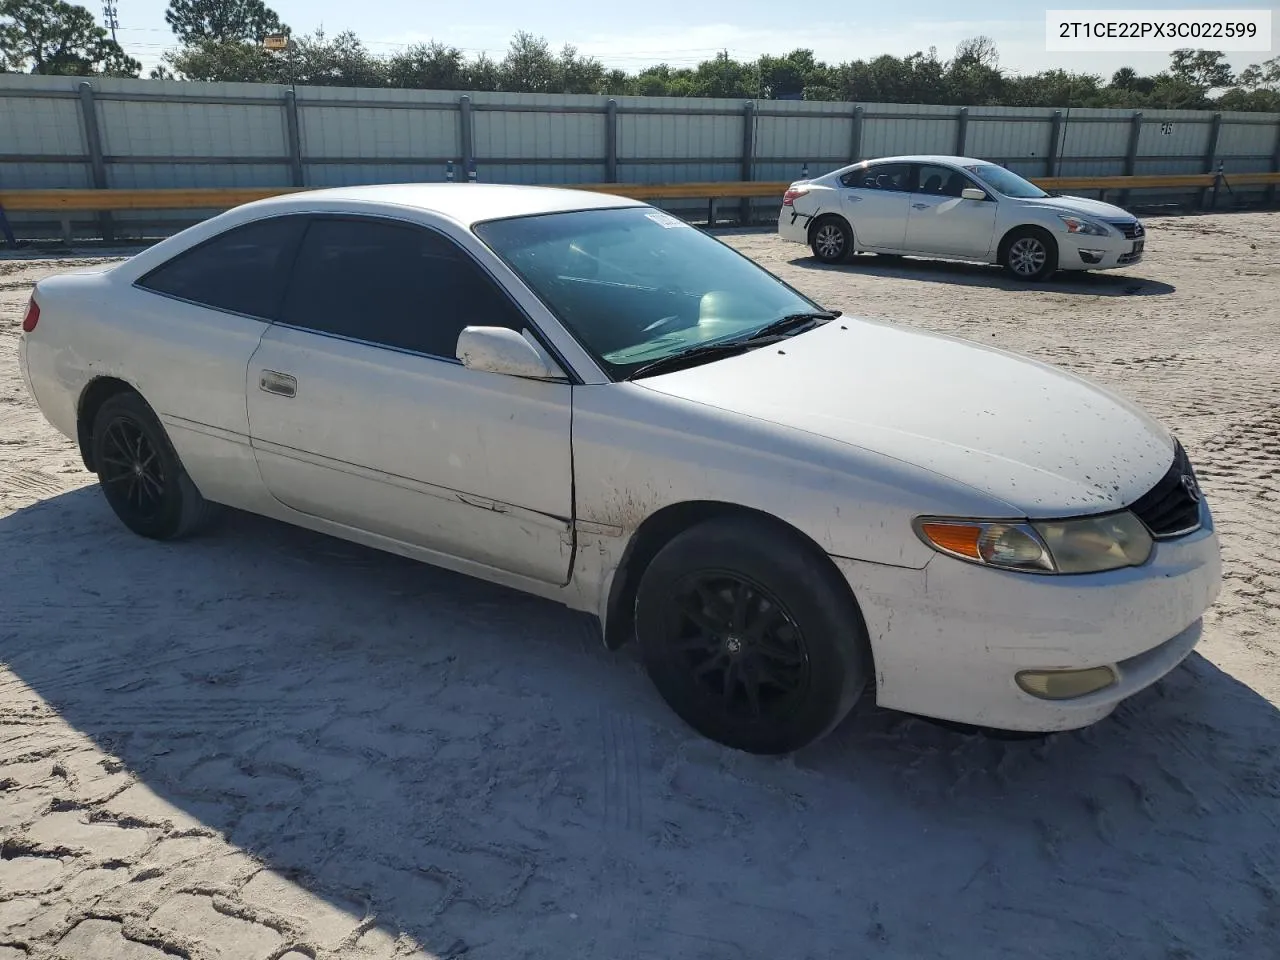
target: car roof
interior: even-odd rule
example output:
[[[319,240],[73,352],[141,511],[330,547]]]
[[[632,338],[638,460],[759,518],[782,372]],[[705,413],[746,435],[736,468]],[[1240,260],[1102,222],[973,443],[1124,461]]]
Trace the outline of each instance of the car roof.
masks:
[[[486,220],[577,210],[645,206],[641,201],[591,190],[508,184],[463,183],[401,183],[349,186],[302,191],[262,200],[246,205],[274,213],[302,210],[321,202],[328,210],[348,202],[353,205],[374,204],[413,208],[447,218],[467,227]]]
[[[906,162],[921,163],[941,163],[953,165],[965,165],[986,164],[990,162],[976,158],[950,155],[903,155],[901,156],[892,156],[868,158],[851,165],[856,166],[866,163]]]

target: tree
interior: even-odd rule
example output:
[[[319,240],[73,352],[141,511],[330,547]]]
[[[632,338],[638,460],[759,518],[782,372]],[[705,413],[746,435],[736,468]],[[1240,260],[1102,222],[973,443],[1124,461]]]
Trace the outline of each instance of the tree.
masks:
[[[580,94],[601,94],[605,79],[604,66],[594,57],[579,56],[577,48],[567,43],[562,49],[558,61],[558,92]]]
[[[18,33],[16,25],[10,23],[0,22],[0,73],[17,72],[19,68],[18,63]]]
[[[1041,106],[1066,107],[1087,104],[1096,102],[1101,88],[1101,77],[1094,75],[1073,73],[1060,69],[1041,72],[1030,76],[1010,78],[1005,81],[1005,91],[1001,99],[1001,105],[1034,107]]]
[[[1237,78],[1239,86],[1250,91],[1262,90],[1267,91],[1280,91],[1280,55],[1258,64],[1253,64],[1245,68]]]
[[[631,80],[623,70],[614,68],[605,74],[602,80],[600,93],[611,96],[618,96],[630,94],[631,89]]]
[[[1233,82],[1232,72],[1223,52],[1200,49],[1180,49],[1172,52],[1169,73],[1174,79],[1204,90],[1231,86]]]
[[[328,39],[321,28],[313,34],[296,39],[282,55],[271,57],[275,66],[277,82],[295,82],[299,84],[356,87],[378,87],[386,85],[386,61],[368,52],[358,37],[352,31],[344,31]]]
[[[999,65],[999,56],[997,47],[994,40],[988,36],[981,35],[961,41],[957,46],[954,59],[955,64],[971,64],[992,69],[997,69]]]
[[[454,47],[448,47],[441,43],[433,41],[428,44],[416,44],[390,57],[386,67],[387,80],[391,87],[436,90],[461,90],[470,88],[471,76],[462,51]]]
[[[502,89],[513,92],[549,93],[556,91],[559,66],[546,40],[520,30],[512,40],[507,53],[500,66]]]
[[[1146,96],[1145,103],[1136,104],[1161,109],[1207,109],[1214,103],[1208,98],[1206,87],[1170,73],[1157,74],[1154,78],[1150,92]]]
[[[35,74],[85,76],[94,75],[135,77],[141,72],[141,64],[126,55],[121,47],[95,21],[88,9],[58,0],[0,0],[0,63],[5,70],[26,71]]]
[[[721,98],[753,98],[760,95],[759,75],[753,65],[744,64],[732,59],[726,51],[707,61],[703,61],[693,72],[692,79],[691,95],[700,97]]]
[[[1113,74],[1110,82],[1110,86],[1118,89],[1129,90],[1136,89],[1140,77],[1134,69],[1126,66],[1118,69]]]
[[[265,5],[264,0],[171,0],[164,18],[185,47],[205,42],[252,41],[259,44],[268,34],[289,32],[276,13]]]
[[[270,52],[256,44],[237,41],[224,42],[202,41],[165,54],[164,59],[169,70],[184,79],[196,81],[240,82],[276,82],[278,65]]]
[[[501,65],[497,63],[486,54],[482,53],[477,58],[469,67],[468,71],[469,81],[468,85],[470,89],[478,91],[497,91],[501,89],[502,73]]]
[[[1280,91],[1261,88],[1249,90],[1239,87],[1234,87],[1223,94],[1214,104],[1216,108],[1223,110],[1237,111],[1280,112]]]
[[[783,57],[761,56],[757,62],[757,70],[760,80],[761,96],[772,99],[794,99],[802,96],[806,85],[819,69],[825,71],[827,65],[816,63],[812,49],[795,49]]]
[[[385,58],[369,53],[352,32],[328,38],[321,31],[295,40],[286,52],[270,53],[249,35],[255,30],[239,29],[240,39],[196,40],[167,55],[152,77],[165,78],[168,70],[184,78],[422,89],[690,97],[788,99],[965,105],[1214,109],[1280,112],[1280,56],[1245,68],[1231,87],[1231,73],[1220,52],[1178,50],[1168,71],[1144,77],[1128,66],[1116,70],[1107,83],[1101,76],[1056,69],[1021,76],[1001,71],[997,46],[988,36],[971,37],[958,45],[953,59],[943,62],[933,47],[901,57],[889,55],[838,64],[822,63],[806,48],[743,62],[724,52],[691,68],[657,64],[630,75],[619,69],[606,70],[599,61],[568,44],[555,53],[545,38],[518,31],[500,64],[483,54],[470,61],[460,49],[438,41],[415,45]],[[258,0],[171,0],[204,17],[202,29],[213,30],[211,9],[246,9],[253,2],[270,18],[275,15]],[[7,26],[0,19],[0,66],[16,58],[6,53],[14,44],[3,40]],[[59,0],[0,0],[0,4],[53,4]],[[1216,100],[1209,92],[1228,87]],[[111,70],[111,61],[102,61],[100,69]]]

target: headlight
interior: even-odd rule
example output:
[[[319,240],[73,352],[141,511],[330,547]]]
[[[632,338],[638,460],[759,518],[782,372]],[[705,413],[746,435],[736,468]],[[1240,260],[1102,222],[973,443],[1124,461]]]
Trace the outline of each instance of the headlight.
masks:
[[[1041,536],[1060,573],[1088,573],[1141,565],[1147,561],[1154,547],[1154,541],[1144,525],[1129,511],[1063,521],[1034,522],[1034,526]]]
[[[941,552],[967,561],[1008,570],[1046,574],[1073,574],[1101,572],[1146,563],[1154,547],[1154,542],[1143,524],[1130,512],[1123,512],[1068,520],[1027,522],[974,520],[958,518],[920,518],[915,525],[916,532],[926,544]]]
[[[1064,215],[1060,215],[1060,219],[1066,225],[1068,233],[1092,236],[1109,236],[1109,231],[1105,226],[1077,217]]]

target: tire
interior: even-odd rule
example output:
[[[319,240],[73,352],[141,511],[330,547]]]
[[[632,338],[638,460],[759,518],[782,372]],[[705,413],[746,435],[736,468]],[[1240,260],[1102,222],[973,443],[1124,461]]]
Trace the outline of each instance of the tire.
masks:
[[[825,264],[837,264],[843,262],[852,251],[853,239],[852,227],[842,218],[834,215],[826,215],[816,220],[810,232],[810,246],[815,258]]]
[[[146,402],[135,392],[115,394],[104,402],[94,418],[91,437],[93,460],[104,496],[119,519],[134,533],[155,540],[173,540],[189,536],[205,526],[213,517],[216,507],[203,498],[181,464],[162,426]]]
[[[636,631],[646,669],[661,696],[681,719],[702,735],[731,748],[757,754],[781,754],[797,750],[825,736],[848,714],[864,689],[871,671],[870,647],[862,617],[846,585],[821,554],[774,524],[738,517],[707,520],[677,535],[656,555],[640,579],[636,604]]]
[[[1036,227],[1022,227],[1014,230],[1004,240],[1001,262],[1007,272],[1017,280],[1035,282],[1044,281],[1057,270],[1058,252],[1056,241],[1047,231]]]

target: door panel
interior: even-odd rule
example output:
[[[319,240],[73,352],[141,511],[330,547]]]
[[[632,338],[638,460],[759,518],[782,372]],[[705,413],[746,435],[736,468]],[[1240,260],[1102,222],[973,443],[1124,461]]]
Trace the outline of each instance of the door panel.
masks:
[[[906,249],[916,252],[977,258],[986,258],[994,241],[997,204],[994,200],[966,200],[959,195],[964,188],[979,186],[958,171],[946,167],[922,165],[918,174],[916,191],[910,195],[910,209],[905,242]]]
[[[530,380],[467,369],[455,359],[458,335],[467,324],[526,330],[530,322],[479,263],[444,234],[424,226],[378,216],[315,215],[302,238],[278,322],[264,336],[248,367],[246,385],[251,439],[264,483],[277,500],[306,514],[553,584],[567,583],[572,554],[571,389],[568,383]]]
[[[846,175],[841,191],[843,209],[854,230],[856,248],[871,247],[894,250],[901,249],[905,241],[909,209],[911,167],[905,163],[873,165]]]
[[[570,443],[571,386],[472,371],[459,364],[277,325],[267,332],[248,369],[248,411],[254,449],[265,485],[284,505],[311,515],[551,583],[567,582],[572,550],[572,489]]]

